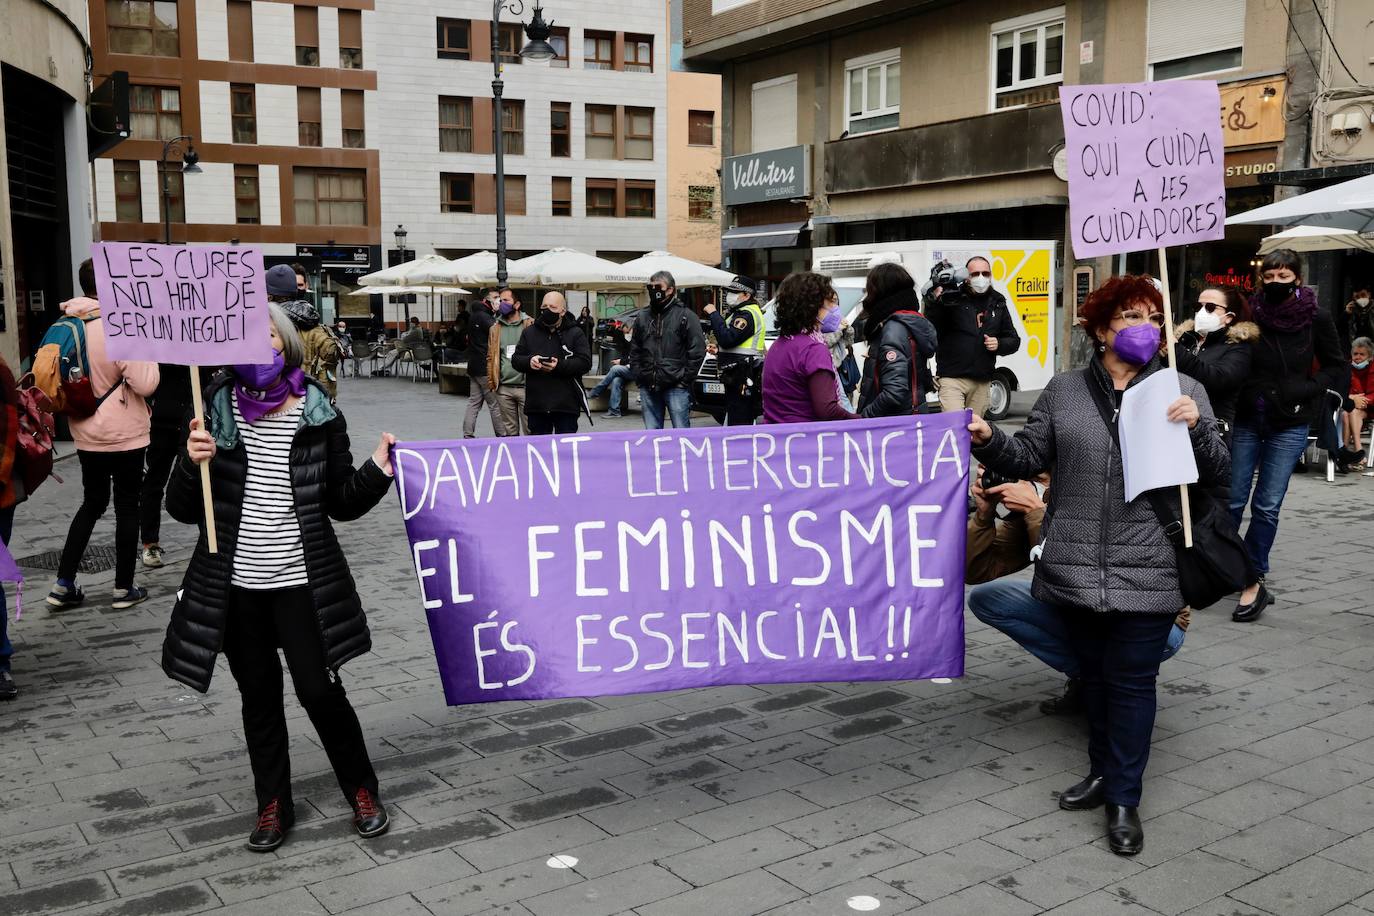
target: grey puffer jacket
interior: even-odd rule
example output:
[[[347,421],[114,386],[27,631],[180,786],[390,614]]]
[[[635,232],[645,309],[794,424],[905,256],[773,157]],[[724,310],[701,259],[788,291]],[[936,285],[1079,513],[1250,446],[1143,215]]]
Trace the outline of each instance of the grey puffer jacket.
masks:
[[[989,444],[973,450],[975,458],[1008,477],[1029,478],[1045,469],[1053,475],[1042,533],[1043,553],[1036,564],[1032,594],[1046,603],[1105,611],[1176,614],[1187,604],[1180,593],[1175,552],[1146,496],[1126,503],[1120,453],[1093,399],[1090,385],[1100,385],[1110,399],[1112,381],[1096,358],[1087,369],[1055,375],[1035,405],[1023,430],[1012,437],[994,426]],[[1180,376],[1182,393],[1196,400],[1202,417],[1190,434],[1202,489],[1213,489],[1229,482],[1230,459],[1202,384],[1187,376]],[[1128,385],[1132,387],[1162,367],[1158,356]]]

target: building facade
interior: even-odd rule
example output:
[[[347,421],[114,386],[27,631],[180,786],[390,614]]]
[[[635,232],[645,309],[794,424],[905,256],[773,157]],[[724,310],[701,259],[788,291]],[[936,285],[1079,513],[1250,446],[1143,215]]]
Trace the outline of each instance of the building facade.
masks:
[[[169,233],[171,242],[246,244],[261,247],[268,262],[300,261],[320,277],[323,305],[332,309],[335,293],[381,264],[381,216],[378,135],[381,129],[373,0],[155,0],[89,0],[94,71],[98,80],[120,70],[129,74],[129,137],[96,159],[94,205],[101,239],[154,242]],[[171,150],[169,166],[160,166],[166,141],[189,136],[200,158],[198,174],[181,173],[181,147]]]
[[[926,239],[1024,239],[1057,241],[1058,302],[1067,303],[1057,318],[1058,366],[1071,363],[1075,293],[1119,269],[1156,270],[1143,256],[1076,262],[1067,246],[1067,185],[1054,165],[1064,137],[1057,97],[1058,85],[1205,77],[1220,82],[1225,105],[1229,209],[1248,209],[1256,198],[1274,199],[1259,177],[1273,171],[1285,134],[1287,20],[1282,7],[1259,0],[1219,0],[1208,5],[1207,28],[1199,28],[1195,6],[1176,0],[964,0],[683,0],[684,59],[718,68],[723,76],[722,151],[724,254],[734,269],[773,280],[808,263],[813,247]],[[1244,229],[1228,242],[1171,251],[1175,299],[1185,302],[1209,274],[1246,273],[1261,233]]]

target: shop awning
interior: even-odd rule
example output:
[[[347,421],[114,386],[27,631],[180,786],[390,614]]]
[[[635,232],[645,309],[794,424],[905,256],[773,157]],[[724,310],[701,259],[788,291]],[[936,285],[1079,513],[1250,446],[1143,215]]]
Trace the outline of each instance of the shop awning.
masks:
[[[722,249],[754,249],[795,247],[802,232],[807,229],[808,223],[797,224],[788,223],[754,226],[742,226],[729,229],[721,237]]]

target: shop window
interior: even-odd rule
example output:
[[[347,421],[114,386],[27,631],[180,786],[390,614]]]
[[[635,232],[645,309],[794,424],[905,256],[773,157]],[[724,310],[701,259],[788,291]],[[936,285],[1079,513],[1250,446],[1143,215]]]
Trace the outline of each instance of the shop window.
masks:
[[[255,89],[254,85],[234,84],[230,86],[231,98],[232,138],[234,143],[245,144],[257,144],[255,101]]]
[[[234,183],[236,218],[237,224],[260,224],[260,193],[258,165],[234,165]]]
[[[367,224],[366,171],[359,169],[322,169],[296,168],[293,173],[294,208],[296,224],[303,225],[363,226]]]
[[[502,136],[504,153],[508,155],[523,155],[525,151],[524,134],[524,116],[525,106],[523,100],[504,100],[502,106]]]
[[[851,135],[895,128],[899,124],[900,101],[900,64],[899,51],[894,50],[856,59],[846,62],[846,128]]]
[[[688,144],[696,146],[714,146],[714,111],[692,110],[688,112]]]
[[[1063,58],[1065,15],[1063,6],[997,23],[991,27],[994,105],[996,109],[1057,101],[1057,87],[1063,80]]]
[[[339,49],[340,69],[363,69],[361,11],[341,9],[338,12]]]
[[[571,156],[571,104],[566,102],[552,102],[550,118],[551,146],[551,156],[563,158]]]
[[[474,213],[474,176],[470,173],[442,173],[441,178],[441,213]]]
[[[653,69],[653,36],[635,35],[625,35],[625,57],[623,69],[628,72],[652,73]]]
[[[301,66],[316,67],[320,66],[319,43],[318,6],[295,6],[294,10],[295,26],[296,65]]]
[[[694,221],[712,221],[716,219],[715,202],[716,189],[711,186],[688,186],[688,219]]]
[[[585,31],[584,36],[584,69],[599,70],[614,70],[614,51],[615,37],[613,33],[592,31]]]
[[[650,108],[626,108],[623,123],[625,127],[624,159],[650,160],[654,159],[654,110]]]
[[[182,134],[180,95],[179,89],[175,88],[151,86],[130,86],[130,117],[131,137],[138,139],[169,140]]]
[[[549,63],[550,68],[569,68],[570,29],[566,27],[554,27],[547,42],[555,49],[555,56]]]
[[[469,20],[439,18],[437,22],[437,53],[439,58],[461,60],[471,60],[471,25]]]
[[[617,216],[616,197],[616,182],[612,179],[594,179],[588,178],[586,182],[586,217],[613,217]]]
[[[440,152],[473,152],[473,115],[471,98],[440,96],[439,101],[439,130]]]
[[[552,215],[572,217],[572,179],[568,177],[553,177],[552,182]]]
[[[653,218],[655,214],[655,184],[651,181],[627,181],[625,188],[625,216],[632,218]]]
[[[585,109],[586,120],[585,147],[585,159],[616,159],[615,112],[614,106],[596,105],[587,105]]]
[[[113,164],[116,211],[116,221],[121,222],[142,222],[142,206],[140,164],[137,160],[115,160]]]
[[[254,48],[252,6],[251,0],[228,0],[226,9],[228,28],[228,47],[229,59],[235,61],[254,61]]]
[[[175,57],[180,56],[177,3],[172,0],[159,0],[155,2],[132,0],[106,0],[107,35],[111,52],[144,56]]]
[[[319,88],[307,87],[298,87],[298,145],[304,147],[322,147],[321,93]]]
[[[160,215],[174,223],[186,223],[182,164],[178,161],[164,163],[158,162],[159,183]]]
[[[505,211],[508,216],[526,216],[526,177],[519,175],[506,175],[504,184],[505,190]]]
[[[366,147],[364,94],[362,90],[345,90],[340,92],[342,137],[343,148],[361,149]]]

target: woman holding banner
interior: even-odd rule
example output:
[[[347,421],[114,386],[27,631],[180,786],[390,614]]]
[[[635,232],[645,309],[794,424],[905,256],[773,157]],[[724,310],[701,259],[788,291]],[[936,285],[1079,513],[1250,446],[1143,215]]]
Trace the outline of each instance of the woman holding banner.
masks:
[[[1088,777],[1062,793],[1059,807],[1072,811],[1106,805],[1108,839],[1113,852],[1131,856],[1144,847],[1138,809],[1156,709],[1155,681],[1174,620],[1185,603],[1180,588],[1175,550],[1148,498],[1126,501],[1123,468],[1116,441],[1116,419],[1125,391],[1161,368],[1162,295],[1147,277],[1113,277],[1088,297],[1083,307],[1085,330],[1097,354],[1085,370],[1056,375],[1040,397],[1022,431],[1012,437],[975,416],[969,428],[976,458],[1008,478],[1030,479],[1045,470],[1067,484],[1051,488],[1032,591],[1037,599],[1056,606],[1067,619],[1067,631],[1082,674],[1084,705],[1090,727]],[[1182,395],[1167,407],[1167,420],[1186,424],[1202,487],[1211,489],[1229,480],[1229,458],[1201,384],[1181,376]]]
[[[840,329],[840,317],[838,297],[828,277],[817,273],[801,272],[788,275],[778,287],[776,304],[779,338],[765,354],[762,381],[763,413],[765,423],[780,423],[856,419],[844,405],[844,397],[830,351],[821,334]]]
[[[166,675],[203,692],[208,691],[217,653],[222,646],[242,696],[243,721],[258,802],[258,817],[247,848],[265,853],[280,845],[294,822],[279,647],[283,650],[298,699],[313,723],[354,815],[354,828],[363,837],[379,836],[389,826],[360,726],[338,676],[340,666],[371,649],[369,631],[357,590],[329,520],[355,520],[370,511],[391,488],[393,436],[385,433],[369,460],[354,468],[345,421],[325,390],[302,373],[303,347],[300,336],[280,306],[271,305],[272,364],[231,366],[206,391],[207,422],[193,420],[186,453],[175,468],[167,492],[167,510],[178,521],[203,527],[162,647]],[[219,552],[208,551],[199,467],[209,461]]]

